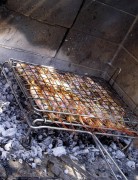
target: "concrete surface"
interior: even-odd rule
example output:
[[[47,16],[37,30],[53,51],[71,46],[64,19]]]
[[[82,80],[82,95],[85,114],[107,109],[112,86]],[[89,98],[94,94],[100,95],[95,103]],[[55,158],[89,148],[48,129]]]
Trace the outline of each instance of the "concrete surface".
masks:
[[[129,35],[124,44],[124,46],[131,54],[132,52],[132,55],[136,57],[138,62],[138,21],[137,21],[133,28],[129,34]]]
[[[59,59],[65,60],[71,62],[81,65],[89,67],[95,69],[100,70],[104,70],[104,69],[107,65],[106,63],[111,59],[117,48],[117,45],[113,43],[111,43],[102,39],[96,38],[87,34],[72,30],[71,30],[66,38],[64,43],[62,47],[60,49],[56,57]]]
[[[122,1],[118,0],[114,1],[116,0],[98,0],[101,2],[106,3],[104,4],[109,5],[115,8],[117,8],[124,11],[124,12],[134,14],[132,15],[137,15],[138,13],[138,1],[137,0],[133,0],[133,2],[129,0],[120,0]]]
[[[33,63],[41,65],[46,65],[54,67],[60,70],[66,71],[73,72],[77,74],[84,75],[84,74],[91,75],[99,77],[102,77],[103,73],[103,71],[98,69],[93,69],[93,67],[91,68],[84,65],[79,65],[74,63],[70,61],[63,60],[56,58],[51,58],[46,56],[38,55],[40,54],[31,53],[27,51],[23,51],[19,49],[14,49],[9,47],[1,46],[0,44],[0,62],[3,63],[11,58],[19,60],[23,60],[24,61]],[[108,77],[104,77],[107,79],[108,79]]]
[[[86,74],[85,75],[93,76],[102,77],[103,75],[103,71],[98,69],[94,69],[92,66],[92,68],[84,65],[77,64],[72,62],[59,59],[55,58],[52,58],[52,60],[50,64],[52,66],[58,69],[65,71],[67,71],[82,75]]]
[[[41,24],[41,23],[24,16],[9,11],[3,10],[1,10],[0,29],[0,44],[7,46],[8,46],[25,50],[43,55],[47,55],[47,56],[51,57],[55,56],[57,50],[63,38],[66,31],[66,29],[61,27],[47,25],[45,24]]]
[[[116,82],[127,94],[131,95],[131,100],[132,98],[133,102],[138,102],[138,62],[135,61],[130,55],[125,52],[125,50],[121,50],[120,52],[113,63],[114,67],[119,67],[121,68],[121,72],[116,80]]]
[[[75,18],[78,12],[83,0],[49,0],[27,0],[29,1],[23,0],[8,0],[7,5],[8,8],[10,9],[31,17],[40,21],[41,21],[54,25],[58,25],[63,26],[68,28],[72,25]]]
[[[0,62],[2,63],[10,59],[11,58],[19,60],[23,60],[24,61],[38,64],[43,65],[43,64],[45,65],[49,65],[50,61],[51,61],[51,57],[49,57],[38,54],[31,52],[21,50],[23,49],[18,49],[17,47],[17,49],[6,46],[7,47],[0,45]]]
[[[106,39],[113,42],[120,43],[134,19],[134,17],[130,16],[129,15],[116,10],[115,9],[108,6],[106,6],[98,2],[89,0],[86,0],[86,1],[73,27],[74,28],[81,31],[101,38]]]

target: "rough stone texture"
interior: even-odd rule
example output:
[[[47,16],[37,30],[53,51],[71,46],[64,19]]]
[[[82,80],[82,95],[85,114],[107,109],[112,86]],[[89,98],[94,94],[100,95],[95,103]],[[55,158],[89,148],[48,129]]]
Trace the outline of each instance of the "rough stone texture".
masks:
[[[53,157],[55,156],[46,155],[43,160],[41,165],[36,167],[36,169],[31,168],[28,164],[23,161],[23,163],[22,164],[17,161],[10,160],[6,162],[5,166],[2,167],[2,172],[0,172],[4,175],[0,177],[1,178],[9,180],[14,179],[31,179],[35,180],[40,179],[45,179],[70,180],[92,180],[90,179],[97,180],[113,180],[114,178],[104,160],[103,159],[103,162],[101,158],[96,160],[95,162],[89,163],[89,164],[85,169],[85,165],[72,160],[67,156],[63,156],[59,158]],[[68,173],[64,173],[66,169]],[[2,173],[6,171],[5,175]],[[132,180],[133,178],[134,177],[132,173]],[[106,173],[104,169],[108,169],[106,171]]]
[[[32,169],[28,164],[24,162],[21,165],[18,161],[14,161],[10,160],[7,164],[8,167],[7,172],[11,172],[9,173],[7,173],[7,179],[9,180],[17,178],[23,179],[27,178],[34,179],[46,179],[44,178],[51,179],[55,179],[62,180],[60,179],[69,180],[92,180],[90,179],[97,180],[110,180],[114,179],[109,170],[109,168],[106,173],[103,169],[107,168],[107,166],[103,160],[101,164],[98,163],[98,159],[96,162],[92,162],[87,168],[87,170],[86,170],[84,165],[75,161],[73,161],[67,156],[63,156],[59,158],[57,158],[53,156],[46,156],[43,160],[41,166],[37,166],[37,168],[36,169]],[[68,172],[66,175],[65,170],[69,171]],[[101,171],[98,171],[98,169],[101,169]],[[101,159],[99,159],[100,161],[101,163]]]
[[[81,168],[80,164],[75,163],[67,156],[62,156],[61,158],[57,158],[52,156],[49,156],[47,162],[48,169],[51,169],[52,173],[56,176],[63,179],[71,180],[80,179],[80,180],[83,179],[88,179],[90,180],[91,178],[90,174],[85,170]],[[65,169],[68,169],[68,174],[65,174]]]
[[[138,1],[136,0],[131,1],[129,0],[120,0],[122,1],[118,0],[100,0],[98,1],[108,4],[106,5],[110,5],[114,7],[122,10],[132,14],[137,15],[138,13]]]
[[[50,61],[50,65],[60,70],[71,72],[82,75],[87,75],[91,76],[91,75],[93,76],[102,77],[103,73],[103,71],[98,70],[85,66],[73,63],[69,61],[62,60],[60,59],[54,58]]]
[[[11,160],[7,161],[5,165],[0,167],[1,176],[0,178],[5,178],[5,177],[9,180],[17,178],[24,179],[22,178],[39,179],[39,178],[46,179],[44,178],[52,179],[56,179],[61,180],[59,179],[73,180],[77,179],[79,180],[84,179],[90,180],[92,177],[92,175],[82,168],[81,169],[81,165],[74,162],[67,156],[62,156],[64,157],[57,158],[53,156],[45,156],[43,160],[41,165],[36,167],[36,169],[31,168],[28,163],[23,162],[22,164],[18,162],[20,161],[14,160],[16,161]],[[67,174],[63,171],[68,170],[68,172]],[[95,173],[94,175],[93,173],[93,177],[96,177]],[[5,171],[6,169],[6,173]]]
[[[138,62],[137,62],[126,52],[122,49],[119,54],[117,58],[115,59],[113,63],[114,67],[120,67],[122,70],[118,77],[116,81],[118,85],[122,88],[135,103],[136,104],[138,104]]]
[[[31,17],[51,24],[58,25],[70,28],[77,14],[79,9],[82,2],[82,0],[65,0],[49,0],[33,0],[29,1],[23,0],[8,0],[7,5],[8,8],[12,10],[14,10],[23,14]]]
[[[86,0],[86,2],[83,7],[73,27],[76,29],[77,29],[95,36],[106,39],[113,42],[120,43],[123,38],[128,30],[134,19],[134,17],[130,16],[129,15],[116,10],[110,7],[94,1]]]
[[[34,53],[32,53],[24,51],[17,49],[13,49],[9,47],[10,48],[6,47],[8,48],[2,47],[0,45],[0,63],[2,63],[10,59],[11,58],[24,61],[26,62],[37,63],[35,64],[45,65],[49,65],[51,60],[51,58],[49,58],[46,56],[37,55]]]
[[[42,65],[49,65],[54,67],[60,70],[72,72],[83,75],[87,73],[87,75],[93,75],[98,77],[102,77],[103,71],[101,70],[102,71],[94,69],[93,69],[89,67],[69,62],[70,61],[67,61],[55,58],[49,58],[46,56],[37,55],[33,53],[23,51],[16,49],[1,47],[0,48],[0,63],[3,63],[11,58],[24,61]]]
[[[132,30],[129,34],[129,35],[124,45],[125,48],[130,52],[138,59],[138,21],[137,21]]]
[[[106,63],[110,60],[115,52],[117,45],[114,44],[98,38],[93,37],[84,33],[79,32],[75,31],[72,30],[68,35],[63,45],[58,53],[56,57],[59,59],[65,60],[73,63],[89,67],[90,68],[96,69],[99,70],[104,70],[105,66],[106,68]]]
[[[21,177],[24,178],[22,177],[26,178],[24,177],[29,178],[37,178],[46,177],[46,174],[44,170],[45,170],[45,167],[42,168],[38,167],[36,169],[32,169],[28,164],[24,162],[21,164],[17,161],[10,160],[8,163],[8,169],[12,172],[9,174],[7,174],[9,180],[12,179]]]
[[[58,49],[61,42],[66,31],[66,29],[65,28],[52,26],[40,23],[34,20],[32,20],[27,17],[23,16],[19,16],[18,14],[14,13],[1,9],[0,30],[0,44],[13,47],[18,48],[36,53],[43,55],[46,55],[51,57],[55,56],[56,50]]]

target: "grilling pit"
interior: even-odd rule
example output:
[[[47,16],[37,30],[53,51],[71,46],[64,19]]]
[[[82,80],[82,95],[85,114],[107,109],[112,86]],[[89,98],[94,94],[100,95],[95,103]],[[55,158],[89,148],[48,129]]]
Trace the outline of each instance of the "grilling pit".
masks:
[[[129,52],[125,47],[126,40],[133,31],[137,22],[137,16],[132,13],[118,9],[114,9],[114,17],[116,12],[121,13],[134,18],[131,25],[129,21],[124,36],[120,34],[123,32],[119,29],[120,37],[118,37],[114,31],[112,36],[117,36],[118,40],[111,36],[111,45],[106,34],[104,38],[95,34],[91,36],[86,30],[86,32],[76,29],[82,18],[83,20],[83,14],[88,7],[92,10],[94,7],[99,6],[96,10],[100,12],[105,8],[114,8],[110,5],[99,1],[80,1],[79,5],[74,5],[78,10],[78,14],[74,15],[74,20],[72,25],[67,25],[63,28],[61,24],[57,25],[51,24],[51,20],[47,19],[46,27],[43,20],[33,16],[33,11],[40,10],[43,3],[33,5],[30,15],[23,11],[27,4],[20,8],[15,13],[15,7],[24,2],[16,2],[14,6],[9,0],[5,5],[1,7],[1,21],[2,28],[8,28],[13,34],[13,38],[9,38],[4,30],[0,36],[2,56],[1,65],[0,88],[0,136],[1,168],[2,178],[12,179],[16,177],[21,178],[36,178],[40,177],[44,178],[67,179],[137,179],[138,159],[137,139],[138,135],[137,88],[138,66],[135,51]],[[19,35],[20,31],[32,32],[28,29],[34,27],[32,23],[41,25],[43,30],[49,26],[46,32],[57,32],[51,28],[62,28],[63,39],[56,48],[56,52],[53,56],[54,50],[39,44],[27,44],[25,38]],[[82,63],[83,56],[77,63],[78,51],[76,54],[73,48],[77,46],[83,49],[83,43],[80,47],[79,42],[81,38],[84,43],[88,48],[91,43],[95,43],[95,47],[92,48],[92,59],[87,56],[86,64]],[[26,29],[21,30],[20,23],[27,23]],[[129,61],[133,58],[135,62],[135,68]],[[14,28],[18,26],[17,35],[15,38]],[[17,45],[17,49],[13,48],[16,45],[12,43],[16,40]],[[24,49],[27,45],[30,50],[25,52]],[[101,57],[109,59],[103,63]],[[110,51],[111,60],[106,53]],[[129,71],[129,65],[134,68]],[[97,47],[98,49],[96,53],[93,51]],[[104,50],[99,47],[104,45]],[[111,47],[116,51],[111,52]],[[126,52],[127,58],[123,57]],[[100,56],[95,55],[100,52]],[[127,76],[129,72],[132,76]],[[61,40],[54,39],[56,42]],[[65,2],[66,6],[70,5]],[[80,25],[81,29],[85,28]],[[72,57],[71,62],[68,60]],[[123,63],[120,63],[121,58]],[[84,51],[83,54],[88,53]],[[97,62],[93,59],[96,58]],[[66,47],[68,52],[66,53]]]

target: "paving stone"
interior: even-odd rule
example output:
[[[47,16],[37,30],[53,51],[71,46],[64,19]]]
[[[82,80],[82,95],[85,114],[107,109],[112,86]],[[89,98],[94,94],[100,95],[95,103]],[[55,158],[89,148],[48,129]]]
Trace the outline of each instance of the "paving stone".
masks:
[[[133,0],[133,2],[129,0],[100,0],[98,1],[108,4],[106,5],[110,5],[114,7],[122,10],[132,14],[137,15],[138,13],[138,1],[137,0]]]
[[[138,104],[138,90],[137,92],[138,86],[138,62],[135,61],[127,52],[122,49],[119,54],[114,61],[113,64],[115,68],[120,67],[122,69],[121,72],[116,80],[117,84],[125,91],[130,98],[131,96],[131,98],[135,104]],[[110,70],[109,71],[110,73]]]
[[[132,30],[129,34],[128,39],[127,37],[125,44],[124,42],[124,47],[130,52],[138,59],[138,21],[137,21]]]
[[[23,0],[8,0],[7,3],[7,7],[12,10],[19,12],[27,16],[31,16],[31,17],[51,24],[63,26],[69,28],[72,24],[77,14],[83,0],[65,0],[49,0],[33,0],[29,1]]]
[[[66,39],[64,43],[58,53],[56,57],[56,58],[67,61],[72,63],[77,64],[94,69],[95,70],[104,70],[107,65],[107,63],[113,56],[118,46],[117,45],[101,39],[88,35],[84,33],[79,32],[72,30],[71,30]]]
[[[56,50],[58,49],[61,42],[66,31],[66,29],[65,28],[47,25],[30,19],[29,17],[21,16],[15,13],[1,9],[0,30],[0,44],[8,46],[25,50],[43,55],[46,55],[51,57],[55,56]]]
[[[83,32],[85,32],[97,37],[103,38],[113,42],[120,43],[123,38],[128,30],[134,19],[134,17],[116,10],[108,6],[101,4],[101,3],[89,0],[86,0],[86,2],[83,7],[73,27]]]

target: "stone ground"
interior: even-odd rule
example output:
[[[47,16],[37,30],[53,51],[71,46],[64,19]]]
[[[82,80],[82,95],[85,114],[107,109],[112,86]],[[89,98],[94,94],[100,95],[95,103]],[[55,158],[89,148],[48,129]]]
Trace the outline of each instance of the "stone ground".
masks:
[[[18,0],[12,1],[8,0],[6,6],[0,7],[0,64],[10,58],[20,59],[26,61],[42,64],[55,66],[60,69],[68,70],[80,73],[86,73],[101,76],[103,74],[102,69],[106,66],[107,62],[113,55],[131,23],[133,22],[134,18],[133,16],[137,14],[137,8],[138,4],[136,0],[133,3],[133,8],[127,0],[127,8],[123,3],[115,6],[119,11],[117,11],[109,7],[115,4],[110,1],[109,0],[109,5],[105,5],[103,0],[94,2],[87,0],[86,1],[80,0],[75,1],[71,0],[66,1],[61,0],[59,4],[58,0],[54,0],[55,5],[54,6],[48,1],[39,0],[32,1]],[[24,162],[22,164],[16,161],[2,162],[0,166],[1,179],[38,179],[39,177],[43,179],[92,179],[92,177],[80,164],[75,164],[70,158],[66,156],[59,158],[52,156],[45,156],[42,166],[35,169],[32,169],[29,165]],[[110,25],[111,21],[117,25],[114,31],[110,29]],[[109,16],[109,25],[100,23],[105,20]],[[124,14],[120,11],[127,11],[129,14]],[[68,175],[63,171],[68,168]],[[93,179],[99,179],[101,178],[97,175]],[[93,21],[90,23],[89,17],[92,17]],[[96,7],[96,11],[92,10]],[[102,20],[98,18],[102,16]],[[115,20],[114,17],[118,17]]]
[[[91,164],[90,164],[86,171],[85,166],[86,165],[76,162],[78,161],[72,160],[68,157],[69,156],[64,155],[60,157],[55,157],[52,155],[44,155],[42,162],[42,164],[34,169],[29,166],[30,165],[25,162],[21,162],[12,160],[6,161],[1,161],[0,164],[0,180],[6,180],[4,179],[11,180],[17,179],[20,180],[29,180],[46,179],[55,179],[59,180],[63,179],[68,180],[92,180],[90,179],[97,180],[110,180],[114,179],[110,172],[110,170],[102,171],[106,167],[106,163],[101,159],[103,158],[99,159],[100,164],[98,164],[98,161]],[[132,180],[132,179],[137,180],[137,177],[138,169],[136,169],[129,179]],[[101,163],[102,161],[103,165],[101,167]],[[98,170],[101,168],[101,171]]]
[[[57,158],[53,156],[47,156],[45,155],[41,166],[37,166],[37,168],[36,169],[32,169],[27,163],[23,162],[22,165],[19,161],[15,161],[11,160],[7,162],[1,162],[0,171],[1,175],[0,179],[9,179],[7,180],[16,179],[60,179],[72,180],[79,179],[91,179],[91,175],[84,169],[79,165],[73,162],[70,158],[66,156],[62,156],[61,158]],[[64,172],[66,169],[67,173]]]

